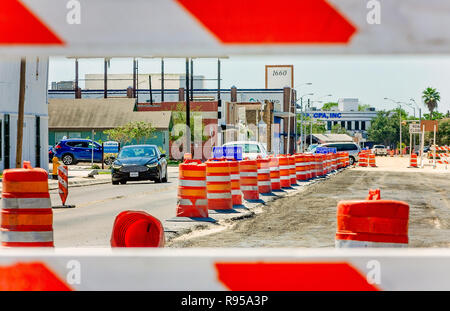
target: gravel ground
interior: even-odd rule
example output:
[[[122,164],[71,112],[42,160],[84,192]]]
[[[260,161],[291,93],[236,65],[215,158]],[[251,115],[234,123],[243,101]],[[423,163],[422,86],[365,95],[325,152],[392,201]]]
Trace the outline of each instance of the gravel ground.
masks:
[[[277,200],[263,207],[264,212],[250,219],[238,221],[229,228],[212,234],[189,237],[175,241],[169,246],[176,247],[334,247],[334,236],[336,228],[336,205],[341,200],[357,200],[366,198],[369,189],[380,188],[382,199],[390,199],[404,201],[410,205],[410,216],[409,229],[410,247],[450,247],[450,174],[433,172],[428,170],[424,172],[417,169],[411,169],[405,172],[403,165],[400,170],[390,169],[349,169],[322,183],[314,184],[303,192],[293,196]],[[408,159],[382,159],[381,162],[392,161],[400,162],[406,165]]]

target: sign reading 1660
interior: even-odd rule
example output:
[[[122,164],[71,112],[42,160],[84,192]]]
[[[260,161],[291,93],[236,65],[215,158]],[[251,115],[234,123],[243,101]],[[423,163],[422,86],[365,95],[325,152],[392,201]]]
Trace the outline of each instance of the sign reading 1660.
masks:
[[[265,69],[266,69],[265,77],[266,79],[266,89],[281,89],[285,87],[293,87],[293,65],[266,65]]]
[[[272,72],[272,76],[286,76],[288,73],[288,71],[286,70],[275,70]]]

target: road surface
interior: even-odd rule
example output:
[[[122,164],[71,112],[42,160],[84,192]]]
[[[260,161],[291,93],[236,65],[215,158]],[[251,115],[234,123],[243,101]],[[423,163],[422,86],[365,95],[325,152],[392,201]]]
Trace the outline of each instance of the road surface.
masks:
[[[134,210],[145,211],[156,217],[161,221],[175,216],[177,199],[177,171],[170,169],[168,183],[156,184],[152,181],[130,182],[125,185],[116,185],[108,184],[69,188],[69,194],[66,204],[74,204],[77,208],[69,209],[54,209],[54,237],[55,247],[109,247],[112,228],[115,218],[123,210]],[[50,191],[53,206],[61,203],[57,190]]]

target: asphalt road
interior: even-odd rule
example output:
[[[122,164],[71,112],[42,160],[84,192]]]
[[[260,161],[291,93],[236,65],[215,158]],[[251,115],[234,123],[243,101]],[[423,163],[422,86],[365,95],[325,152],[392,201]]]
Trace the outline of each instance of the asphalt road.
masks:
[[[169,178],[168,183],[156,184],[152,181],[130,182],[125,185],[119,185],[105,184],[70,188],[66,204],[73,204],[77,207],[70,209],[53,209],[54,217],[53,223],[55,247],[109,247],[112,228],[115,218],[121,211],[130,210],[146,211],[162,221],[175,216],[177,197],[177,172],[169,172]],[[57,191],[55,190],[50,192],[53,205],[60,205],[61,201]]]

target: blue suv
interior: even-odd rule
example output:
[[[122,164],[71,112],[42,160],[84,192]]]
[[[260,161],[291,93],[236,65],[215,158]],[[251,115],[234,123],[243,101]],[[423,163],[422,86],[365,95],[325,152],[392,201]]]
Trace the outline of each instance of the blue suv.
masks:
[[[93,150],[94,156],[94,162],[102,162],[102,146],[96,142],[88,139],[62,139],[53,149],[54,156],[58,157],[66,165],[70,165],[75,164],[80,161],[91,161]]]

